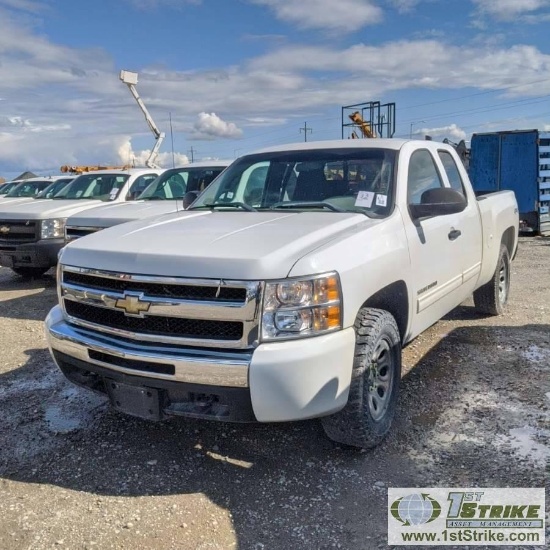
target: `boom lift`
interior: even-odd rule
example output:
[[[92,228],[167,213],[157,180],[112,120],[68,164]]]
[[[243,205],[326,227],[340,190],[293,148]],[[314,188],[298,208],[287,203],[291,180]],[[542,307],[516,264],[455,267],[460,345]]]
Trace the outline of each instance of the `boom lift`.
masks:
[[[135,87],[138,81],[138,73],[124,70],[121,70],[119,77],[121,81],[127,85],[131,93],[135,99],[143,113],[146,121],[149,127],[155,136],[156,142],[148,158],[145,162],[145,165],[150,168],[159,169],[159,167],[154,162],[157,156],[163,141],[165,137],[165,133],[160,131],[153,120],[146,107],[139,95]]]

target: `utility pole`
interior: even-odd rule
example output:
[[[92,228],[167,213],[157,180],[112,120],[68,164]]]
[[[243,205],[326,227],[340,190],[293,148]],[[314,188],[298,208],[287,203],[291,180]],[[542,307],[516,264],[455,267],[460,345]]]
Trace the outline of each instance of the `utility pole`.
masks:
[[[312,129],[307,127],[307,122],[304,122],[304,126],[300,128],[300,134],[303,130],[304,134],[304,141],[307,142],[307,134],[308,132],[312,133]]]
[[[189,152],[191,156],[191,162],[194,162],[194,155],[195,151],[193,147],[192,145],[189,151]]]

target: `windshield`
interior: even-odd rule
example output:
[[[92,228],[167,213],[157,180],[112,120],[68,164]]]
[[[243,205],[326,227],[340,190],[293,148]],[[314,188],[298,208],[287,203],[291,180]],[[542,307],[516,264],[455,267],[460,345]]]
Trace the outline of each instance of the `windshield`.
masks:
[[[34,197],[41,191],[51,184],[51,180],[43,180],[39,181],[25,182],[19,184],[13,188],[9,192],[6,196],[7,198],[16,197]]]
[[[52,183],[35,196],[36,199],[50,199],[52,198],[74,180],[74,178],[61,178]]]
[[[167,200],[182,199],[186,192],[193,191],[202,192],[226,167],[189,167],[187,168],[178,168],[167,170],[149,185],[138,198],[138,200]]]
[[[21,182],[12,182],[4,185],[0,190],[0,195],[5,195],[11,191],[14,187],[20,183]]]
[[[52,198],[56,200],[62,199],[66,200],[78,200],[83,199],[107,201],[115,200],[124,184],[130,176],[126,174],[86,174],[80,176],[73,180],[72,184],[63,189]]]
[[[247,210],[267,210],[290,208],[298,210],[315,209],[363,213],[373,217],[385,217],[391,212],[393,205],[393,192],[396,151],[387,149],[361,148],[341,148],[265,153],[261,153],[243,157],[226,170],[194,203],[191,209],[206,208],[239,208]]]

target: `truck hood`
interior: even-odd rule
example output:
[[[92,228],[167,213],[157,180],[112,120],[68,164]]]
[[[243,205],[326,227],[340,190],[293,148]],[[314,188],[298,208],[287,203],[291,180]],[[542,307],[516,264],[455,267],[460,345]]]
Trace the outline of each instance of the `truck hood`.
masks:
[[[297,260],[306,254],[346,233],[377,223],[361,214],[351,213],[299,212],[185,211],[179,213],[127,223],[113,227],[78,240],[65,247],[61,261],[65,265],[135,274],[219,279],[256,280],[285,278]]]
[[[102,205],[77,214],[70,217],[67,221],[67,225],[72,226],[101,227],[109,227],[130,221],[176,212],[176,209],[183,210],[181,200],[176,204],[176,200],[156,201],[134,201],[121,203]]]
[[[25,203],[32,203],[37,200],[37,199],[31,197],[6,197],[4,198],[0,198],[0,211],[5,207],[9,206],[11,208],[13,205]],[[39,200],[48,200],[46,199],[38,199]]]
[[[11,205],[0,203],[0,217],[3,219],[22,219],[35,220],[57,218],[66,218],[80,211],[96,207],[105,203],[98,200],[84,200],[39,200]]]

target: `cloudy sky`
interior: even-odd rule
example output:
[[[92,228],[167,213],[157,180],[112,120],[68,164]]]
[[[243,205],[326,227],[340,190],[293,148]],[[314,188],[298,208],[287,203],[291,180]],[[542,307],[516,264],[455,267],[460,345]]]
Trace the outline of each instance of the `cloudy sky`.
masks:
[[[120,68],[139,72],[138,89],[158,126],[167,133],[159,160],[165,167],[186,162],[192,151],[195,159],[228,158],[271,145],[304,140],[300,129],[307,121],[309,139],[341,138],[341,106],[366,101],[396,102],[396,137],[431,135],[437,139],[466,140],[475,132],[532,128],[550,129],[550,0],[93,0],[0,0],[0,176],[9,177],[28,169],[41,174],[56,173],[62,164],[79,164],[143,162],[154,140],[137,105],[118,76]],[[174,158],[170,133],[170,116],[172,121]]]

